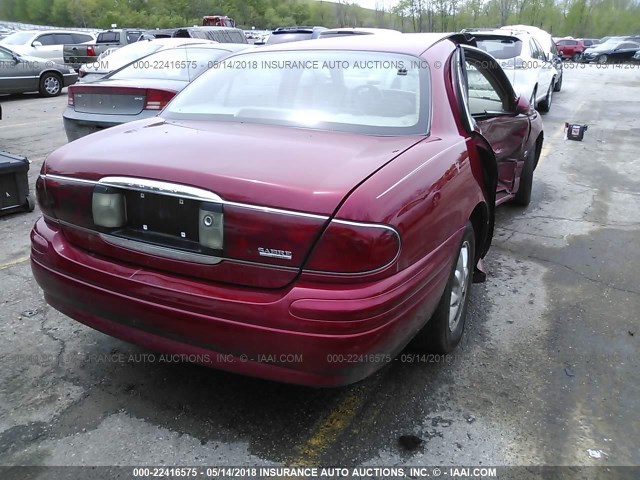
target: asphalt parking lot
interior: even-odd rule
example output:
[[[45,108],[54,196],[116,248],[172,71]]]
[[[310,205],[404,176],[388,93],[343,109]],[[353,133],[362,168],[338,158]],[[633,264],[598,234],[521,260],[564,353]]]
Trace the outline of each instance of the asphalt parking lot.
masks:
[[[525,209],[505,205],[498,208],[495,240],[487,257],[488,281],[474,286],[466,333],[460,348],[445,360],[402,356],[366,381],[339,389],[316,390],[236,376],[194,365],[160,360],[158,355],[93,331],[48,307],[29,271],[29,231],[40,213],[16,214],[0,219],[0,339],[0,465],[336,465],[340,466],[379,465],[640,465],[640,324],[640,236],[640,126],[639,69],[585,67],[566,70],[562,92],[555,94],[551,112],[544,116],[546,141],[534,181],[532,205]],[[28,156],[33,161],[29,178],[31,190],[45,156],[66,141],[61,118],[67,95],[51,99],[22,95],[1,98],[0,148]],[[564,121],[589,124],[583,143],[563,140]],[[423,441],[414,449],[398,442],[402,435],[414,435]],[[601,451],[600,458],[593,458],[587,450]]]

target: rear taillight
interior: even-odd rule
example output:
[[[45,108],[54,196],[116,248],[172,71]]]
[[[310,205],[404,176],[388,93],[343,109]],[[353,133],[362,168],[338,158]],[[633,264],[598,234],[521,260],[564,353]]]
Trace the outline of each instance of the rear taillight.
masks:
[[[247,208],[242,206],[227,204],[224,208],[224,257],[248,262],[293,267],[300,267],[326,222],[326,218],[320,216],[300,214],[296,215],[271,209]]]
[[[176,95],[176,91],[153,89],[149,89],[130,87],[115,87],[99,85],[85,84],[73,85],[68,88],[68,106],[74,106],[74,98],[75,94],[114,95],[129,95],[139,97],[144,97],[145,101],[143,108],[145,110],[162,110],[171,99]]]
[[[399,233],[394,229],[385,225],[354,222],[339,220],[333,220],[324,232],[306,264],[304,269],[313,273],[346,274],[359,274],[376,272],[390,266],[399,255],[401,243]]]
[[[176,92],[173,91],[163,90],[148,89],[146,92],[146,99],[144,109],[147,110],[162,110],[171,99],[175,96]]]
[[[87,56],[96,56],[96,54],[94,46],[90,45],[88,45],[87,48]]]
[[[53,218],[54,216],[51,202],[47,195],[46,187],[45,182],[42,176],[39,176],[36,181],[35,187],[36,195],[36,199],[41,211],[45,216]]]

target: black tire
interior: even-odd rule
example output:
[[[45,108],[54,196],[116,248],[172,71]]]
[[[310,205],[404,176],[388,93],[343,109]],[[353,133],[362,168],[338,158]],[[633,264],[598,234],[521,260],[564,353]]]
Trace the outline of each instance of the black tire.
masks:
[[[599,64],[606,64],[608,60],[608,59],[607,55],[601,55],[596,58],[596,62]]]
[[[571,58],[573,62],[579,62],[581,57],[581,54],[579,53],[574,53]]]
[[[550,111],[551,106],[552,102],[552,98],[554,89],[553,80],[549,86],[545,99],[538,103],[538,110],[545,113]]]
[[[513,200],[514,204],[525,207],[530,204],[532,191],[534,168],[535,170],[536,158],[537,154],[536,149],[532,149],[525,160],[521,176],[518,190]]]
[[[537,109],[536,96],[537,98],[537,85],[535,86],[530,99],[530,105],[534,110]]]
[[[559,80],[555,83],[554,88],[554,92],[560,92],[562,87],[563,78],[563,74],[561,73]]]
[[[418,350],[441,354],[447,354],[453,351],[461,340],[464,330],[470,290],[475,262],[475,234],[471,223],[467,222],[456,254],[445,290],[434,313],[425,326],[418,333],[413,340],[411,346]],[[456,273],[464,246],[467,257],[467,272],[464,286],[456,287],[457,281]],[[451,329],[450,317],[452,310],[452,292],[454,288],[462,288],[462,293],[455,316],[457,320],[453,322],[455,326]]]
[[[26,198],[25,207],[28,212],[32,212],[35,208],[35,203],[33,199],[29,194]]]
[[[58,74],[51,72],[46,72],[41,76],[39,86],[39,92],[41,96],[46,97],[53,97],[58,96],[61,92],[63,88],[63,82],[62,77]]]

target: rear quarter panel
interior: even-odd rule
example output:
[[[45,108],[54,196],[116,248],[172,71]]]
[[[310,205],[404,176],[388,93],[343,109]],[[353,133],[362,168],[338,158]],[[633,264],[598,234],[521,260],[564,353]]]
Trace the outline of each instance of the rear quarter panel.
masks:
[[[424,139],[386,165],[359,186],[344,202],[335,217],[357,221],[386,223],[399,231],[402,241],[401,252],[396,265],[397,271],[406,268],[433,252],[463,228],[475,207],[486,200],[483,191],[480,161],[475,152],[469,153],[470,139],[455,116],[457,111],[450,74],[450,58],[456,46],[448,40],[435,45],[422,55],[430,66],[431,90],[431,131]]]

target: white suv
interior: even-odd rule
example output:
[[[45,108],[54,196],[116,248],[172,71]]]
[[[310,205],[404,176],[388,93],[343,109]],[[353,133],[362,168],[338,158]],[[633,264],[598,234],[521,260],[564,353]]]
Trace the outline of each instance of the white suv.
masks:
[[[543,112],[549,111],[552,101],[553,92],[558,90],[557,80],[558,74],[552,59],[544,51],[537,40],[529,33],[518,31],[494,30],[486,31],[472,32],[479,48],[494,56],[505,72],[512,84],[516,93],[528,99],[533,107]]]
[[[91,43],[95,42],[95,37],[92,33],[64,30],[37,30],[35,31],[18,31],[6,37],[0,41],[0,45],[5,46],[18,54],[46,59],[60,64],[64,64],[63,55],[63,44]]]
[[[524,25],[514,25],[512,26],[505,26],[501,27],[501,30],[507,30],[516,32],[520,31],[528,33],[535,38],[548,58],[554,65],[557,71],[554,91],[558,93],[561,89],[563,76],[563,68],[562,55],[558,49],[554,40],[550,33],[537,27]]]

